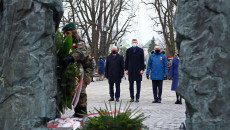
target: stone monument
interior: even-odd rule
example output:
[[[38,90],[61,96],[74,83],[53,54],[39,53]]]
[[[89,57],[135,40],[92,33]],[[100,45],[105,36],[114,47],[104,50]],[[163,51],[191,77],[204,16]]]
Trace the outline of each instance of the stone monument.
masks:
[[[56,67],[56,49],[54,39],[55,32],[58,26],[63,13],[62,0],[0,0],[0,130],[10,130],[23,129],[27,130],[32,129],[45,129],[47,121],[56,117],[56,101],[55,97],[57,92]]]
[[[179,67],[178,92],[186,99],[186,128],[194,130],[226,130],[230,128],[230,12],[230,0],[178,0],[177,9],[174,24],[177,31],[177,43],[180,48],[180,62]]]

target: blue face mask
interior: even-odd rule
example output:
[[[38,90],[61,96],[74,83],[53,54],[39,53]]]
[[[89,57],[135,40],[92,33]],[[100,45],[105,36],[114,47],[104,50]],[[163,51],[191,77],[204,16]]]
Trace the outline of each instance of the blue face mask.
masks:
[[[134,43],[133,42],[132,47],[136,47],[137,45],[138,44]]]

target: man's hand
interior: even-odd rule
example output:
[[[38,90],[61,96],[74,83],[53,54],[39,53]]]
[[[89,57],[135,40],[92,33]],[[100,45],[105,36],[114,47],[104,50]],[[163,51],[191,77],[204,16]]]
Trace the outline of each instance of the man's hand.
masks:
[[[140,72],[140,75],[143,75],[144,71],[142,69]]]
[[[165,75],[164,78],[164,80],[167,80],[167,75]]]
[[[128,70],[127,70],[125,72],[128,76]]]
[[[64,58],[63,58],[60,63],[60,64],[62,68],[66,68],[68,65],[70,63],[75,61],[73,57],[72,56],[68,56]]]
[[[146,78],[149,79],[149,74],[146,74]]]

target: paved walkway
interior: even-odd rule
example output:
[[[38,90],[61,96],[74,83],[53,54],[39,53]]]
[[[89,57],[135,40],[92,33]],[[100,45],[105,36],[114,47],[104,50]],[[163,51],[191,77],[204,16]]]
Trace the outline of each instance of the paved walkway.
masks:
[[[140,97],[140,102],[138,103],[133,102],[131,106],[131,110],[133,108],[139,107],[144,114],[150,116],[150,117],[145,120],[144,124],[148,126],[150,130],[174,130],[179,129],[180,124],[185,121],[185,104],[183,99],[183,105],[174,104],[176,99],[175,92],[171,90],[171,85],[172,81],[170,80],[166,80],[163,82],[163,86],[162,103],[152,103],[153,99],[153,95],[151,83],[151,80],[147,80],[144,76],[143,78]],[[105,81],[99,81],[93,82],[87,87],[88,103],[88,111],[93,112],[95,112],[93,107],[100,108],[105,108],[104,101],[108,104],[108,99],[110,98],[109,93],[108,80],[103,80]],[[120,100],[122,100],[122,106],[124,107],[126,103],[130,100],[129,89],[129,83],[127,80],[123,80],[121,84],[121,93]],[[69,110],[61,117],[70,117],[74,112],[73,110]],[[112,106],[114,106],[114,102],[111,102]],[[135,92],[136,94],[136,90],[135,88]]]

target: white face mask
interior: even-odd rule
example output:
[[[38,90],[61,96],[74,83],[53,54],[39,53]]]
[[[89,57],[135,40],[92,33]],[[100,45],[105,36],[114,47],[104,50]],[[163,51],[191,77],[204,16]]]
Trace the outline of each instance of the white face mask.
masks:
[[[138,44],[134,43],[133,42],[132,47],[136,47],[137,45]]]

